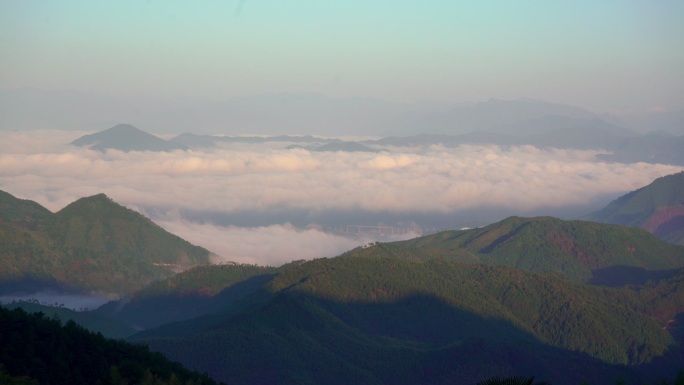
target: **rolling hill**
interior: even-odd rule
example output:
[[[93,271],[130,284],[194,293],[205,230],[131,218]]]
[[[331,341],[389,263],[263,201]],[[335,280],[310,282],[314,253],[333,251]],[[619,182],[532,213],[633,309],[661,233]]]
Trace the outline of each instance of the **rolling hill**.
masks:
[[[192,306],[183,296],[198,300],[194,319],[184,316],[129,337],[220,381],[235,383],[473,383],[495,375],[530,375],[555,384],[613,383],[619,378],[630,384],[656,382],[675,376],[684,356],[684,341],[677,332],[678,319],[684,316],[684,247],[668,244],[643,230],[593,222],[513,217],[484,228],[444,232],[407,241],[380,243],[355,249],[335,258],[298,262],[265,272],[248,266],[204,266],[157,283],[124,301],[104,306],[102,310],[120,309],[119,316],[145,321],[147,307],[163,317],[172,317],[173,310],[183,313]],[[609,280],[614,287],[586,284],[600,279]],[[219,301],[221,295],[230,295],[230,301]],[[208,294],[202,299],[196,294],[203,291]]]
[[[1,205],[9,208],[0,219],[0,285],[6,290],[28,290],[43,286],[55,287],[59,289],[90,292],[126,294],[141,288],[152,281],[171,276],[176,272],[197,265],[209,262],[209,252],[167,232],[147,218],[114,202],[103,194],[80,199],[53,214],[34,202],[20,200],[3,192]]]
[[[392,256],[414,259],[441,257],[469,263],[483,263],[508,266],[535,272],[557,272],[580,282],[589,282],[596,272],[618,266],[628,267],[630,271],[638,270],[644,273],[670,270],[684,266],[684,247],[665,243],[644,230],[615,225],[600,224],[586,221],[566,221],[550,217],[525,218],[511,217],[502,221],[480,228],[468,230],[448,231],[405,241],[375,245],[371,247],[352,250],[348,254]],[[611,277],[613,286],[621,284],[620,277]]]
[[[625,226],[640,227],[671,243],[684,244],[684,171],[676,174],[669,175],[657,179],[647,186],[631,192],[615,200],[604,208],[588,216],[589,219],[599,222],[619,224]]]
[[[206,372],[218,380],[237,384],[256,383],[385,383],[402,384],[425,383],[472,383],[496,375],[533,375],[556,384],[612,383],[620,377],[628,384],[637,384],[664,377],[640,371],[641,367],[669,353],[675,343],[663,324],[638,306],[647,303],[631,290],[589,286],[552,273],[540,274],[507,267],[472,263],[466,264],[444,258],[414,259],[391,257],[349,255],[300,263],[282,271],[259,290],[213,315],[149,330],[131,337],[195,370]],[[671,363],[660,367],[660,374],[675,377],[677,365]]]
[[[119,124],[108,129],[97,133],[83,136],[73,141],[71,144],[76,146],[85,147],[99,151],[103,151],[111,149],[129,152],[130,151],[164,151],[183,150],[188,148],[184,146],[170,141],[164,140],[148,133],[128,124]]]

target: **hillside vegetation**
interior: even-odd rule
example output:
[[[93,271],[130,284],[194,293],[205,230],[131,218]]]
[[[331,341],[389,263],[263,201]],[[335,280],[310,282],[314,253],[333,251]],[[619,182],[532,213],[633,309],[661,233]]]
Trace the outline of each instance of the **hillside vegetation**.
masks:
[[[475,262],[508,266],[535,272],[558,272],[574,280],[584,282],[590,281],[595,271],[613,266],[626,266],[652,271],[670,270],[684,266],[684,247],[665,243],[644,230],[584,221],[566,221],[549,217],[526,218],[512,217],[496,223],[477,229],[444,232],[405,241],[379,244],[350,251],[345,255],[392,256],[403,258],[424,260],[436,257],[440,257],[463,262]]]
[[[684,244],[684,171],[676,174],[669,175],[657,179],[650,184],[616,199],[604,208],[590,215],[589,219],[600,222],[611,223],[643,228],[669,242],[674,243]]]
[[[462,383],[475,382],[495,375],[536,375],[558,384],[576,384],[584,380],[599,384],[613,382],[617,378],[629,379],[628,383],[644,383],[646,376],[635,369],[674,348],[675,342],[661,322],[639,307],[646,303],[633,292],[590,286],[568,279],[557,273],[533,273],[509,267],[460,262],[444,258],[414,259],[380,256],[348,255],[330,259],[320,259],[294,265],[280,271],[264,287],[212,316],[152,329],[133,338],[199,371],[205,371],[219,380],[234,383]]]
[[[644,230],[582,221],[564,221],[553,218],[512,218],[478,229],[444,232],[406,241],[374,244],[352,250],[336,258],[297,261],[276,269],[244,265],[202,266],[154,284],[121,302],[109,304],[100,309],[122,319],[143,320],[142,325],[149,328],[154,313],[180,322],[159,325],[131,337],[191,367],[230,383],[473,383],[497,375],[533,375],[556,384],[613,383],[620,377],[629,384],[656,383],[675,376],[683,358],[682,339],[673,334],[684,309],[684,248],[663,242]],[[589,285],[599,274],[610,275],[615,287]],[[625,285],[635,272],[653,278],[634,285]]]
[[[17,289],[34,286],[53,286],[61,289],[123,294],[135,291],[153,281],[173,275],[176,271],[209,262],[209,252],[167,232],[147,218],[114,202],[103,194],[80,199],[54,214],[32,202],[18,199],[4,192],[0,197],[3,211],[0,220],[0,287]]]
[[[620,377],[627,384],[657,383],[675,376],[684,356],[683,339],[677,331],[684,313],[684,246],[669,244],[642,229],[583,221],[565,221],[548,217],[528,218],[512,217],[482,228],[444,232],[410,240],[359,247],[335,258],[293,262],[277,268],[238,264],[204,265],[210,253],[164,231],[148,219],[100,194],[76,201],[54,215],[35,203],[0,194],[3,212],[0,218],[0,277],[6,284],[41,282],[79,290],[118,290],[126,296],[89,314],[95,318],[110,317],[143,331],[128,338],[221,381],[232,384],[473,383],[495,376],[532,376],[558,385],[615,383]],[[171,382],[172,372],[128,364],[83,361],[108,372],[109,377],[97,377],[104,385],[126,371],[133,384],[154,379]],[[12,378],[31,375],[15,367],[54,367],[24,358],[4,365]],[[83,341],[72,345],[59,343],[69,349],[98,349]],[[67,359],[71,372],[86,371]],[[120,349],[114,344],[94,356],[109,355],[109,349]],[[8,347],[32,336],[23,334]],[[54,327],[48,335],[60,335]],[[64,327],[78,329],[74,322]]]

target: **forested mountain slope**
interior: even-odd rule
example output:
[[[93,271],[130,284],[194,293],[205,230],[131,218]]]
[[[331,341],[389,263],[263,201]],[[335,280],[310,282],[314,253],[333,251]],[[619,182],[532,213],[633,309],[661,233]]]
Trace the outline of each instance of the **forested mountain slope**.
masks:
[[[4,192],[1,197],[2,211],[0,220],[0,286],[17,289],[27,286],[51,285],[62,289],[124,294],[132,292],[155,280],[171,276],[175,272],[195,265],[209,262],[209,252],[167,232],[147,218],[114,202],[103,194],[80,199],[54,214],[33,202],[20,200]]]
[[[658,178],[648,185],[625,195],[615,200],[601,210],[589,215],[589,219],[600,222],[611,223],[643,228],[668,242],[684,244],[684,172]]]
[[[508,267],[460,262],[445,258],[407,258],[348,255],[330,259],[321,259],[298,264],[280,272],[261,290],[226,308],[224,313],[151,330],[133,338],[199,371],[205,371],[219,380],[234,383],[471,383],[496,375],[535,375],[556,384],[576,384],[584,380],[594,383],[611,383],[621,377],[631,383],[643,383],[651,374],[639,372],[638,368],[677,347],[662,323],[637,306],[644,303],[639,298],[616,300],[635,293],[581,284],[555,273],[538,274]],[[670,364],[662,374],[674,377],[677,367]]]
[[[524,270],[540,272],[559,272],[572,279],[584,282],[591,281],[594,272],[614,266],[624,266],[647,271],[664,271],[684,266],[684,247],[665,243],[644,230],[584,221],[566,221],[550,217],[523,218],[511,217],[497,223],[476,229],[443,232],[405,241],[378,244],[365,248],[357,248],[345,254],[350,255],[364,255],[393,256],[412,259],[429,259],[437,256],[464,262],[477,262],[515,267]]]

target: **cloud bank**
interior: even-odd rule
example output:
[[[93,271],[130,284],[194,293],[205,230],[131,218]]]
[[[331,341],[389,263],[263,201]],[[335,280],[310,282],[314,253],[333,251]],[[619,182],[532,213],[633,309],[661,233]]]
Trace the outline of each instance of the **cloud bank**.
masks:
[[[318,152],[269,146],[235,145],[198,151],[181,151],[162,153],[109,151],[102,153],[65,145],[80,133],[34,131],[21,133],[5,132],[0,143],[0,188],[18,197],[35,200],[55,212],[78,198],[103,192],[118,202],[147,214],[173,232],[234,260],[262,263],[335,255],[358,244],[360,240],[331,235],[320,230],[295,228],[282,218],[269,222],[267,213],[304,212],[313,217],[324,212],[415,213],[447,215],[465,210],[501,209],[521,213],[547,208],[589,205],[609,196],[615,197],[650,183],[655,178],[680,171],[681,167],[646,163],[627,164],[596,162],[595,151],[540,149],[530,146],[506,148],[491,145],[483,146],[391,148],[379,153]],[[259,213],[264,221],[247,228],[212,224],[210,218],[187,218],[186,212],[219,214],[226,217]]]
[[[333,257],[358,246],[367,244],[375,240],[370,237],[350,237],[328,233],[316,228],[298,228],[288,223],[256,227],[220,226],[204,223],[190,222],[183,220],[157,222],[165,229],[175,234],[183,234],[184,238],[192,243],[200,245],[211,250],[218,255],[213,258],[213,263],[221,263],[231,261],[243,263],[277,266],[294,260]],[[398,240],[407,239],[415,235],[394,235],[385,240]]]

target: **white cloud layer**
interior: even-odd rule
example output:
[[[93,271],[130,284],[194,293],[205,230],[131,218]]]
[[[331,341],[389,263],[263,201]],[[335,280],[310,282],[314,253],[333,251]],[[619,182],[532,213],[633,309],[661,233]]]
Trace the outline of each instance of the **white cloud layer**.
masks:
[[[282,224],[254,227],[220,226],[209,224],[202,224],[180,220],[173,221],[157,221],[162,227],[175,234],[182,234],[184,238],[192,243],[197,244],[209,249],[218,255],[214,257],[213,263],[232,262],[278,266],[294,260],[327,257],[333,257],[359,246],[367,244],[375,240],[370,238],[358,237],[349,237],[328,233],[315,228],[300,229],[290,224]],[[407,239],[414,235],[396,235],[386,240],[394,240]]]
[[[174,220],[173,211],[213,212],[222,214],[292,210],[324,211],[415,212],[447,214],[461,210],[496,207],[517,210],[521,212],[542,208],[588,204],[608,195],[617,196],[650,183],[655,178],[680,171],[681,167],[646,163],[626,164],[595,162],[593,151],[565,150],[541,150],[527,145],[506,149],[495,146],[461,146],[457,148],[432,147],[411,149],[394,148],[378,153],[311,152],[303,149],[282,149],[271,146],[231,146],[200,151],[179,151],[166,153],[109,151],[105,153],[64,145],[81,134],[72,132],[5,132],[0,143],[0,188],[18,197],[35,200],[55,212],[78,198],[103,192],[121,204],[143,211],[150,206],[170,210],[163,219],[165,227],[183,237],[194,236],[197,243],[227,257],[259,263],[334,255],[359,243],[343,237],[336,237],[317,230],[298,230],[286,225],[274,226],[270,222],[256,228],[214,227]],[[280,240],[289,241],[289,248],[284,247]]]

